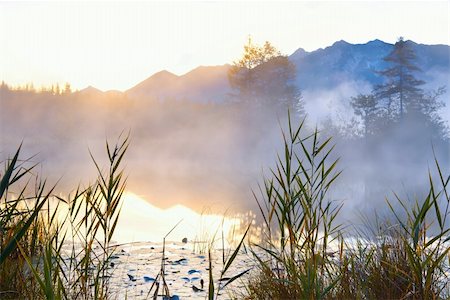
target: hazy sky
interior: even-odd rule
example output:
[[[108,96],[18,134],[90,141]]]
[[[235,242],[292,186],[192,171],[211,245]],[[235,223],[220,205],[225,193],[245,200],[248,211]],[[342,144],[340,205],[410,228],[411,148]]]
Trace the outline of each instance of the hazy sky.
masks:
[[[345,2],[341,1],[247,2],[230,1],[224,2],[207,1],[157,2],[34,2],[0,2],[0,79],[15,85],[33,81],[35,85],[70,82],[74,88],[81,89],[89,85],[105,90],[111,89],[126,90],[159,70],[165,69],[180,75],[200,65],[218,65],[231,62],[239,57],[249,33],[258,44],[268,39],[285,54],[290,54],[300,47],[309,51],[328,46],[334,42],[343,39],[352,43],[363,43],[376,38],[392,43],[400,36],[422,43],[431,44],[450,44],[450,1],[398,1],[359,1]]]

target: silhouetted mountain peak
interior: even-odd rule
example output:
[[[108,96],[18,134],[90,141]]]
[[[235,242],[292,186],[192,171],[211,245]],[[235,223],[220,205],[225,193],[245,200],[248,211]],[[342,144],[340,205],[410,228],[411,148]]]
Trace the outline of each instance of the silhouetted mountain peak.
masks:
[[[162,80],[173,79],[178,78],[178,76],[166,70],[162,70],[162,71],[156,73],[151,76],[150,78],[157,79],[164,79]]]
[[[309,54],[310,53],[306,51],[302,48],[298,48],[295,52],[290,55],[291,60],[292,59],[296,59],[295,60],[304,58],[305,56]]]
[[[339,40],[341,41],[338,41],[334,43],[333,44],[331,47],[339,47],[352,45],[344,40]]]
[[[367,45],[373,45],[388,44],[386,43],[385,42],[378,39],[377,39],[367,42]]]
[[[89,86],[79,91],[79,93],[88,94],[99,94],[104,92],[94,87],[89,85]]]

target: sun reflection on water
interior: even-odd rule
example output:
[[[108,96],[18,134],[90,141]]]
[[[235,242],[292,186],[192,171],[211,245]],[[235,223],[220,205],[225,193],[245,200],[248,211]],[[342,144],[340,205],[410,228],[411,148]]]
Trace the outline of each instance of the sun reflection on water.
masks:
[[[182,221],[170,234],[167,238],[168,241],[181,241],[186,238],[190,241],[197,241],[205,243],[210,243],[216,233],[217,238],[222,237],[222,231],[225,238],[231,237],[234,227],[240,225],[239,218],[230,218],[222,215],[205,213],[201,214],[194,211],[187,207],[180,205],[176,205],[167,209],[162,209],[155,206],[150,203],[143,198],[127,190],[122,197],[123,204],[119,221],[113,238],[120,243],[143,241],[161,242],[165,236],[178,222]]]

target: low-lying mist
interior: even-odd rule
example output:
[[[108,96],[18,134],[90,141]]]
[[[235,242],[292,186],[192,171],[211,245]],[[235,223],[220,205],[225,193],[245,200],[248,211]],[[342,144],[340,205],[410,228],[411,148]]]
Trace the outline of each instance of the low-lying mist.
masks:
[[[255,112],[237,105],[198,104],[185,101],[169,101],[161,102],[145,99],[130,100],[124,94],[112,93],[77,93],[56,96],[51,94],[13,91],[3,91],[1,98],[1,121],[0,146],[2,159],[8,158],[23,141],[23,158],[37,154],[32,160],[41,163],[42,174],[52,182],[59,181],[57,190],[64,194],[76,188],[79,183],[86,184],[95,178],[95,170],[89,152],[103,165],[105,140],[114,141],[122,134],[130,134],[131,144],[126,157],[126,172],[129,176],[128,189],[142,196],[153,204],[162,207],[182,204],[200,211],[204,209],[224,210],[229,209],[237,210],[248,209],[254,206],[250,189],[261,176],[263,167],[275,157],[276,150],[275,141],[280,138],[277,116],[268,112]]]
[[[91,160],[89,151],[101,165],[105,165],[104,147],[106,140],[114,141],[121,135],[130,134],[131,144],[124,165],[129,176],[127,189],[159,207],[167,207],[177,204],[188,206],[200,212],[204,210],[219,212],[244,212],[250,209],[257,211],[257,205],[251,191],[256,190],[264,175],[270,177],[270,169],[274,165],[282,144],[281,128],[287,124],[287,113],[232,103],[215,104],[173,100],[160,101],[149,99],[130,99],[123,93],[88,91],[59,95],[2,89],[0,97],[0,157],[2,161],[12,154],[23,141],[23,158],[32,157],[33,162],[41,162],[39,172],[53,184],[59,180],[57,191],[64,195],[74,190],[79,185],[86,185],[95,178],[95,168]],[[366,140],[338,136],[338,124],[320,122],[319,126],[325,139],[329,134],[335,136],[336,147],[333,155],[340,158],[339,167],[343,172],[331,194],[334,199],[345,203],[341,214],[345,220],[358,221],[360,213],[372,216],[375,209],[382,213],[386,197],[393,198],[393,192],[409,197],[423,199],[426,192],[428,173],[434,163],[433,149],[444,171],[448,165],[448,147],[446,143],[435,140],[428,128],[409,124],[378,139]],[[335,108],[314,106],[308,102],[305,109],[313,114],[308,128],[314,128],[317,121],[324,119],[325,115],[312,109],[323,110]],[[340,86],[344,94],[354,86]],[[306,93],[304,97],[309,98],[314,95]],[[301,116],[294,116],[297,122]]]

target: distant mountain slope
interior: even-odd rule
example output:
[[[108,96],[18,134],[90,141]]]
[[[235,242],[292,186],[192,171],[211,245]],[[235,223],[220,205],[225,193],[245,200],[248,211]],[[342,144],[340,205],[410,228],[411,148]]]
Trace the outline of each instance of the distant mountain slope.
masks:
[[[339,41],[328,47],[310,52],[307,52],[300,48],[288,57],[296,65],[297,73],[297,84],[301,91],[317,91],[332,90],[346,83],[366,87],[380,83],[381,78],[375,72],[383,69],[388,66],[382,59],[392,50],[393,45],[379,40],[375,40],[364,44],[351,44],[344,41]],[[150,98],[162,100],[177,99],[186,99],[202,102],[221,102],[227,99],[231,90],[229,86],[227,75],[229,65],[217,66],[199,67],[182,76],[178,76],[166,71],[162,71],[153,75],[126,92],[130,98]],[[424,45],[409,41],[417,55],[417,64],[423,71],[422,75],[424,80],[436,86],[450,83],[450,47],[446,45]]]
[[[297,83],[300,89],[323,89],[332,88],[338,85],[344,81],[364,81],[373,85],[381,82],[381,78],[375,72],[385,69],[388,65],[383,59],[393,49],[393,45],[379,40],[375,40],[364,44],[351,44],[344,41],[340,41],[335,43],[331,46],[308,53],[300,49],[293,53],[290,58],[297,68]],[[435,79],[435,72],[450,74],[450,47],[445,45],[429,45],[417,44],[411,41],[408,41],[416,53],[417,57],[417,64],[423,71],[422,75],[427,82]]]
[[[103,93],[102,91],[92,86],[89,86],[77,92],[83,95],[98,95]]]
[[[132,88],[125,92],[131,98],[149,98],[163,100],[179,99],[180,100],[185,99],[203,102],[220,102],[224,101],[230,91],[227,75],[229,65],[221,66],[209,66],[207,67],[201,66],[181,76],[178,76],[167,71],[163,71],[155,74]]]
[[[290,60],[297,66],[297,84],[300,89],[320,89],[331,88],[345,81],[352,80],[361,80],[376,83],[378,79],[374,71],[381,68],[383,64],[383,59],[389,52],[392,49],[392,45],[376,40],[365,44],[358,44],[354,45],[343,41],[336,42],[331,46],[308,53],[302,53],[298,56],[298,50],[290,56]]]

